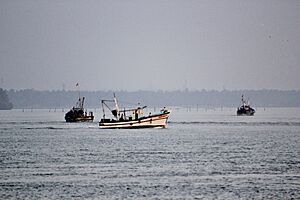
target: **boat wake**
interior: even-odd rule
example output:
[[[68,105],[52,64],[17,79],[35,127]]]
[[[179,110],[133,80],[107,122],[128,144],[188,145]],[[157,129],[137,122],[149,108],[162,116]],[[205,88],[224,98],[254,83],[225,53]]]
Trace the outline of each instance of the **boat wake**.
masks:
[[[59,125],[63,125],[66,123],[62,121],[11,121],[9,122],[0,122],[0,125],[43,125],[52,124]]]
[[[237,126],[300,126],[300,122],[225,122],[219,121],[221,122],[209,121],[173,121],[169,121],[170,124],[176,124],[181,125],[179,124],[188,125],[220,125]]]
[[[46,129],[47,131],[47,129],[52,130],[63,130],[68,128],[64,128],[52,127],[23,127],[25,128],[21,128],[19,129],[32,130],[38,130],[38,129],[42,130]]]

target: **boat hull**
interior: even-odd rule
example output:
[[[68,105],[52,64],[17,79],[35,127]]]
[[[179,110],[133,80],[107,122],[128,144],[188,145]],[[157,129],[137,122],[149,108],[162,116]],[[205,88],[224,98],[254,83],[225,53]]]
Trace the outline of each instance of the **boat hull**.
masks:
[[[86,112],[85,114],[83,109],[73,109],[75,108],[72,109],[65,114],[65,118],[66,122],[87,122],[91,121],[92,122],[94,118],[93,114],[91,111],[89,115],[88,116]]]
[[[94,118],[94,116],[85,116],[83,117],[69,118],[65,118],[66,122],[92,122]]]
[[[116,121],[109,121],[101,120],[99,123],[100,128],[105,129],[129,129],[148,128],[166,128],[167,124],[167,122],[170,112],[165,112],[165,113],[149,116],[146,117],[142,117],[136,120]]]
[[[237,116],[254,116],[254,113],[237,113]]]
[[[237,110],[237,115],[240,116],[253,116],[255,112],[255,110],[254,109],[251,109],[247,110]]]

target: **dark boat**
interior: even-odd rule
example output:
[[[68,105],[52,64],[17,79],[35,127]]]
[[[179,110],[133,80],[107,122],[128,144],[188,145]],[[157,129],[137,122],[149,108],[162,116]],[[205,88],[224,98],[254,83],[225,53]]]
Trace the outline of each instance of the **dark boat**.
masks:
[[[244,100],[244,96],[242,94],[242,98],[241,100],[242,104],[241,106],[237,108],[237,115],[239,116],[243,115],[248,116],[253,116],[255,112],[255,109],[251,107],[248,101],[247,102]]]
[[[119,110],[119,106],[116,98],[115,95],[113,100],[102,100],[103,117],[100,121],[99,124],[100,128],[107,129],[127,129],[150,128],[166,128],[167,124],[167,121],[170,114],[170,111],[166,109],[162,109],[160,113],[154,114],[148,113],[150,114],[145,116],[141,114],[143,113],[142,112],[146,107],[147,106],[130,109]],[[114,119],[107,119],[105,116],[105,111],[104,107],[108,108],[111,112],[114,117]],[[111,109],[106,103],[111,102],[115,103],[115,109]]]
[[[84,111],[84,106],[83,108],[85,97],[80,98],[79,96],[78,102],[77,100],[76,106],[71,109],[70,111],[65,114],[65,118],[66,122],[84,122],[93,121],[94,118],[93,113],[94,112],[89,112],[89,116],[87,113],[87,111]]]

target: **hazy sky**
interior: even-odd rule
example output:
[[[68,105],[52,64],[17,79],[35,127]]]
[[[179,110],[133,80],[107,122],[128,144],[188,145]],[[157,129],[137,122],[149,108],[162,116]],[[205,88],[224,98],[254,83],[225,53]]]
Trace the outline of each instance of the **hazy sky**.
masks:
[[[300,0],[230,0],[226,1],[200,0],[147,0],[109,0],[105,1],[79,0],[0,0],[0,70],[1,86],[10,89],[32,88],[41,90],[48,89],[75,89],[75,84],[79,82],[82,90],[159,90],[174,90],[188,88],[192,90],[211,89],[260,89],[264,88],[285,89],[300,89]]]

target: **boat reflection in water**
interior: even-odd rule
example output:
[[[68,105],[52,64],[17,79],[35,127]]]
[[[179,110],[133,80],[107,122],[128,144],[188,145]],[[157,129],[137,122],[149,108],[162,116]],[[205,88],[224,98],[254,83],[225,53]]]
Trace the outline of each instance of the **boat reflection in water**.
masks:
[[[255,112],[255,109],[251,107],[249,101],[246,102],[244,99],[244,95],[242,95],[242,99],[241,100],[242,104],[241,106],[237,108],[237,115],[239,116],[243,115],[248,116],[253,116]]]
[[[170,111],[165,108],[160,111],[160,113],[154,114],[149,113],[147,117],[143,115],[143,111],[146,107],[147,106],[141,107],[139,107],[131,109],[126,109],[120,110],[115,94],[113,100],[102,100],[101,103],[102,103],[103,117],[100,121],[99,124],[100,128],[109,129],[117,128],[121,129],[142,128],[166,128],[167,125],[167,121],[170,114]],[[115,119],[106,119],[105,116],[105,108],[109,109],[113,115]],[[113,102],[115,105],[115,109],[112,109],[108,106],[107,102]]]

